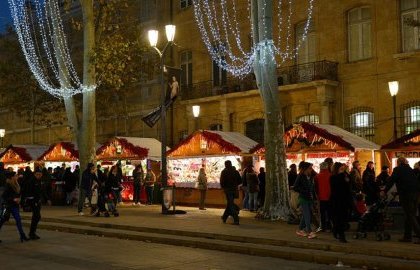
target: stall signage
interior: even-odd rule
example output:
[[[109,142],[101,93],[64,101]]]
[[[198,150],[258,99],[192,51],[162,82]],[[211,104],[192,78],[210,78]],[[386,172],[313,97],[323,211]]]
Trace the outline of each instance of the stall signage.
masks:
[[[398,151],[394,153],[396,158],[400,157],[413,158],[420,158],[420,152],[416,151]]]
[[[307,158],[325,158],[329,157],[334,158],[344,158],[349,157],[349,153],[338,153],[334,152],[330,153],[326,152],[327,153],[309,153],[307,154]]]

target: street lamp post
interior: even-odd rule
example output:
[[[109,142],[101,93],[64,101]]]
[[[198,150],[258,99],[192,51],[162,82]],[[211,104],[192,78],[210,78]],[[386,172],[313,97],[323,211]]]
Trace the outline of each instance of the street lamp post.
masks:
[[[165,28],[167,38],[167,42],[162,51],[157,48],[158,37],[159,33],[157,30],[148,30],[148,36],[151,47],[155,49],[158,54],[160,58],[160,66],[161,72],[160,76],[161,90],[161,145],[161,178],[162,186],[164,189],[167,185],[167,163],[166,150],[167,146],[166,139],[166,105],[165,107],[166,99],[166,95],[164,78],[165,56],[168,48],[173,45],[173,41],[175,36],[175,32],[176,28],[175,25],[166,25]],[[162,213],[166,213],[167,209],[162,199]]]
[[[198,118],[200,114],[200,107],[199,105],[195,105],[191,107],[193,108],[192,109],[193,115],[195,119],[195,131],[197,131],[199,127],[198,122]]]
[[[0,134],[1,148],[3,148],[3,139],[5,135],[5,129],[0,129]]]
[[[392,95],[393,103],[393,139],[396,140],[397,138],[397,125],[396,106],[396,95],[398,94],[399,86],[399,82],[397,81],[389,81],[388,84],[391,97]]]

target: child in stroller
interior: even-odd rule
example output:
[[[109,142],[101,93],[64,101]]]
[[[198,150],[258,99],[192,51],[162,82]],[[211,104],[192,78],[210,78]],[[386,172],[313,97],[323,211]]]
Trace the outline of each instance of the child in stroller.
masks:
[[[390,239],[390,234],[384,231],[384,226],[387,208],[389,204],[392,200],[388,201],[387,198],[381,198],[368,209],[360,218],[358,222],[357,232],[353,236],[354,239],[365,238],[367,237],[367,231],[375,232],[375,236],[377,241],[388,240]]]

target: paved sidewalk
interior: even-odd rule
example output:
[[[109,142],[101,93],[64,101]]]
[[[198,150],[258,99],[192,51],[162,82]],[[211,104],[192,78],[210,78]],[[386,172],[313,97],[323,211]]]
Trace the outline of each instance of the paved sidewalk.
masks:
[[[373,233],[368,234],[368,239],[358,240],[352,240],[352,232],[346,233],[349,243],[345,244],[341,244],[328,233],[319,233],[317,239],[309,239],[297,237],[295,233],[297,225],[290,225],[281,221],[261,221],[254,218],[255,214],[245,211],[241,211],[240,216],[240,226],[231,225],[232,220],[228,220],[227,224],[223,224],[220,217],[224,209],[208,209],[204,211],[189,207],[180,207],[176,208],[188,212],[183,215],[163,215],[160,213],[161,205],[154,205],[152,206],[123,206],[119,208],[120,213],[120,217],[92,217],[88,215],[78,217],[76,208],[66,207],[44,207],[41,214],[45,221],[49,219],[57,219],[67,223],[78,222],[87,222],[97,224],[106,224],[109,229],[113,226],[127,226],[180,231],[201,234],[216,234],[227,235],[239,238],[246,237],[292,242],[298,246],[312,248],[323,250],[333,250],[338,247],[341,251],[353,253],[353,251],[364,249],[368,250],[372,254],[397,258],[408,258],[420,261],[420,245],[416,245],[411,243],[401,243],[396,240],[402,236],[391,233],[391,241],[375,241]],[[29,218],[30,213],[22,213],[24,217]]]

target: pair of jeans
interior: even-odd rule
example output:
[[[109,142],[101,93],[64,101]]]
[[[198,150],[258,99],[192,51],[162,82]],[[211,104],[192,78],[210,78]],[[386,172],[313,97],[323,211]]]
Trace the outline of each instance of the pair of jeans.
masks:
[[[258,192],[252,192],[254,193],[249,192],[248,194],[249,198],[249,207],[250,211],[253,211],[258,209]]]
[[[154,187],[152,186],[146,186],[147,202],[148,204],[152,204],[153,202],[153,195]]]
[[[19,210],[19,206],[18,205],[14,205],[9,208],[11,214],[15,220],[17,229],[19,233],[21,238],[23,238],[25,235],[25,233],[24,233],[21,221],[21,218]],[[0,230],[3,225],[5,221],[3,220],[1,220],[0,223]]]
[[[243,209],[249,209],[249,196],[248,187],[246,186],[242,186],[242,189],[244,193],[243,204]]]
[[[234,220],[235,223],[239,223],[238,208],[234,203],[235,193],[235,191],[225,191],[226,201],[227,199],[227,204],[224,212],[222,218],[225,222],[229,216],[232,216]]]
[[[32,205],[32,216],[29,236],[34,235],[36,234],[37,226],[41,218],[41,202],[34,202]]]
[[[202,189],[204,190],[200,190],[200,194],[199,209],[204,209],[205,207],[206,191],[208,190]]]
[[[417,193],[412,193],[410,194],[400,194],[400,203],[404,211],[405,216],[404,233],[404,238],[409,239],[413,238],[412,237],[412,233],[414,230],[415,235],[420,238],[420,226],[417,220],[416,215],[419,199],[419,194]]]
[[[324,230],[330,230],[331,228],[331,210],[330,201],[320,201],[320,208],[321,224],[321,228]]]
[[[140,201],[141,188],[141,184],[139,183],[134,183],[134,187],[133,202],[135,203],[139,203]]]
[[[310,233],[312,231],[311,228],[311,222],[312,210],[312,206],[313,206],[311,201],[302,201],[301,200],[300,205],[302,212],[301,220],[299,226],[299,230],[304,230],[307,232],[305,233]]]
[[[90,196],[91,196],[86,190],[82,189],[80,189],[79,192],[80,192],[79,196],[78,207],[78,213],[83,212],[83,207],[86,199],[87,197],[90,204],[91,199],[90,201]]]

